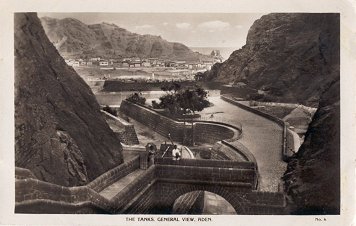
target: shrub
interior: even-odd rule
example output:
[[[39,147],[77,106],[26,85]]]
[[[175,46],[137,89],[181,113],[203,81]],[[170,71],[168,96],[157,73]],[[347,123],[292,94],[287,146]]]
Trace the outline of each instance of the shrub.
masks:
[[[112,108],[107,105],[104,107],[103,106],[103,111],[105,111],[112,115],[117,116],[118,116],[118,114],[116,110]]]
[[[125,99],[131,102],[143,105],[146,103],[146,98],[141,95],[143,94],[139,93],[136,92],[132,94],[127,98]]]
[[[154,100],[152,102],[152,107],[155,109],[160,109],[163,107],[161,105]]]
[[[263,99],[265,95],[264,94],[252,93],[248,95],[247,96],[248,99],[258,101]]]

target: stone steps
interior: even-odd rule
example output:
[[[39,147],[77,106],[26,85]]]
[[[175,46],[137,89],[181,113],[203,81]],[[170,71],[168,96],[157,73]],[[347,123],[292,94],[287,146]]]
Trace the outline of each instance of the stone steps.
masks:
[[[100,192],[99,193],[100,195],[109,200],[110,200],[127,186],[135,180],[138,176],[142,175],[145,171],[146,170],[137,169],[119,180],[115,182],[109,186],[105,188]]]

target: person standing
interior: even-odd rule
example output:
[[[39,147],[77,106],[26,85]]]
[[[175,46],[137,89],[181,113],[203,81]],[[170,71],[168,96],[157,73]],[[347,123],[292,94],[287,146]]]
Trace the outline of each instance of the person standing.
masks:
[[[172,151],[173,160],[180,160],[181,156],[181,152],[180,151],[177,147],[177,145],[174,145],[174,147]]]
[[[154,160],[156,151],[155,149],[157,148],[153,145],[155,144],[151,144],[148,149],[148,158],[149,166],[153,165],[154,164]]]

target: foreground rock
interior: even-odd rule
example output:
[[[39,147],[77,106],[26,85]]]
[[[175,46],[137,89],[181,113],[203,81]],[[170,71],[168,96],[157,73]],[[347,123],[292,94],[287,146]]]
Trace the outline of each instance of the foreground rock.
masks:
[[[15,156],[15,166],[29,169],[41,180],[66,186],[84,185],[101,174],[123,162],[121,145],[100,114],[100,108],[91,90],[72,68],[67,65],[47,38],[40,21],[35,13],[15,13],[15,20],[15,133],[16,137]]]
[[[312,14],[294,13],[282,14],[268,14],[255,21],[248,33],[246,44],[240,49],[233,52],[229,58],[223,64],[215,64],[211,71],[205,73],[206,79],[219,81],[241,83],[245,84],[249,87],[256,90],[260,90],[259,94],[252,97],[256,100],[279,102],[290,102],[303,104],[316,107],[318,104],[320,96],[325,90],[339,75],[339,14]]]
[[[293,213],[300,214],[339,214],[340,210],[340,88],[339,81],[335,81],[327,90],[323,95],[318,109],[315,114],[306,134],[305,139],[297,154],[294,155],[288,165],[288,168],[284,176],[285,186],[286,192],[292,199],[295,205],[295,209],[293,209]]]

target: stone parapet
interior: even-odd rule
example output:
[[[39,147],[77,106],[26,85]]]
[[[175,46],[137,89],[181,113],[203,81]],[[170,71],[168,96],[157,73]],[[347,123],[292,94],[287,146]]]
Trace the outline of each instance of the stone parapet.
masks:
[[[241,162],[217,160],[205,160],[183,159],[175,162],[170,158],[156,158],[156,164],[152,165],[109,200],[100,195],[98,191],[103,190],[102,185],[109,186],[115,177],[118,181],[122,176],[121,171],[126,175],[134,169],[139,170],[140,156],[125,164],[117,167],[99,177],[87,186],[73,187],[65,187],[30,178],[16,180],[16,205],[15,212],[20,213],[112,213],[135,214],[168,213],[172,210],[175,200],[181,196],[193,191],[208,191],[219,195],[226,199],[235,209],[238,214],[284,214],[285,202],[283,193],[257,192],[254,188],[256,174],[254,162]],[[141,156],[141,160],[146,159],[145,156]]]
[[[174,119],[159,113],[153,109],[124,100],[121,104],[120,111],[136,120],[145,125],[154,131],[166,137],[170,134],[173,141],[179,142],[183,142],[184,137],[192,137],[193,135],[190,122],[185,123],[180,120]],[[237,127],[233,126],[223,123],[206,121],[193,120],[194,134],[194,138],[195,142],[208,143],[214,143],[218,141],[225,140],[236,140],[240,138],[242,132],[242,128]]]
[[[139,141],[133,124],[130,123],[119,117],[114,116],[107,112],[102,110],[103,111],[101,111],[109,125],[112,124],[116,126],[113,128],[111,128],[117,136],[120,141],[121,142],[127,145],[130,145],[139,144]]]
[[[112,169],[98,177],[87,185],[90,188],[97,192],[99,192],[111,184],[120,179],[139,168],[140,166],[140,157],[138,156]]]

